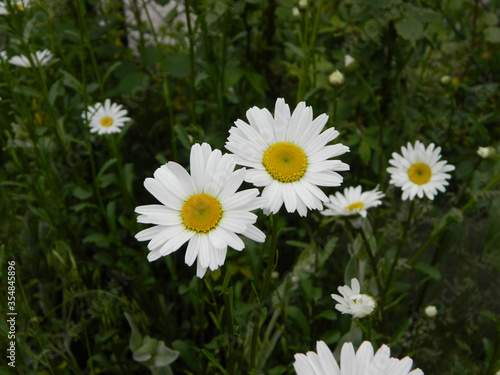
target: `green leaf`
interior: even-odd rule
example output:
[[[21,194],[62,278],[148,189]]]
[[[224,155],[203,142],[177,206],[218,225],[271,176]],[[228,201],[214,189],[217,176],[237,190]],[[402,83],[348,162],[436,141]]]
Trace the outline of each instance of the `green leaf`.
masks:
[[[89,187],[85,188],[85,189],[79,186],[77,186],[77,187],[73,189],[73,195],[77,198],[81,200],[85,200],[89,198],[93,195],[93,193],[92,189],[88,188]]]
[[[417,264],[413,267],[415,268],[430,276],[430,277],[434,279],[439,280],[441,279],[441,275],[440,271],[436,268],[432,266],[422,262],[421,262]]]
[[[156,348],[158,344],[158,339],[154,339],[150,338],[152,337],[146,336],[143,341],[142,345],[136,350],[133,353],[133,359],[138,362],[143,362],[147,361],[152,358],[154,353],[156,352]]]
[[[166,347],[163,341],[160,341],[158,344],[156,357],[155,355],[154,359],[154,363],[156,367],[160,367],[167,366],[174,362],[178,357],[179,356],[179,352]]]
[[[486,40],[492,43],[500,43],[500,28],[498,27],[493,26],[489,27],[484,30],[484,34],[485,40]]]
[[[288,317],[295,321],[300,328],[305,337],[309,337],[310,332],[309,321],[299,308],[295,306],[288,306],[286,310],[287,312]]]
[[[121,79],[119,83],[117,88],[119,92],[123,95],[133,95],[131,96],[138,95],[141,91],[141,97],[148,87],[149,83],[149,75],[142,72],[135,71],[127,75]]]
[[[138,328],[130,314],[126,313],[124,313],[125,316],[130,326],[132,331],[131,334],[129,341],[129,346],[132,351],[133,352],[137,350],[141,345],[143,341],[142,335],[141,334]]]
[[[371,155],[371,150],[366,140],[363,138],[360,144],[358,151],[362,161],[365,165],[368,165],[370,161]]]
[[[422,37],[424,29],[422,24],[413,17],[406,12],[405,12],[401,18],[395,22],[395,27],[397,32],[403,39],[411,41],[413,43],[418,39]]]
[[[167,73],[174,77],[179,78],[183,78],[189,76],[190,72],[190,63],[188,55],[179,53],[173,53],[165,59],[165,69]]]
[[[176,133],[178,138],[183,146],[186,150],[190,150],[191,146],[191,143],[189,139],[188,134],[185,127],[179,124],[174,125],[175,134]]]
[[[201,349],[202,352],[209,360],[211,362],[223,373],[221,374],[227,374],[226,370],[224,369],[220,363],[210,352],[205,349]]]
[[[336,312],[332,310],[324,310],[313,319],[315,320],[323,318],[332,321],[336,321],[338,318],[338,316]]]
[[[111,65],[107,70],[105,74],[103,76],[102,80],[103,84],[105,83],[111,73],[122,64],[122,61],[117,61]]]
[[[83,243],[92,243],[100,247],[104,248],[108,248],[111,241],[108,237],[103,234],[99,233],[95,233],[88,235],[83,239]]]

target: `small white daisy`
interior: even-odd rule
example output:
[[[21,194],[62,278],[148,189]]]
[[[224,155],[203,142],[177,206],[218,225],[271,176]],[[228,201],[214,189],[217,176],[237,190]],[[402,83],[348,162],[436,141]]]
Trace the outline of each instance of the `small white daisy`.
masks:
[[[23,10],[29,5],[30,1],[29,0],[25,0],[21,1],[19,0],[17,1],[11,1],[11,7],[15,7],[19,10]],[[6,2],[2,1],[1,3],[0,1],[0,15],[5,15],[9,14],[9,13]]]
[[[126,122],[130,120],[127,116],[128,112],[124,109],[122,105],[111,103],[110,99],[106,99],[104,103],[96,103],[95,105],[87,107],[87,120],[88,118],[91,133],[97,133],[100,135],[104,134],[119,133]],[[85,118],[85,110],[82,114],[82,118]]]
[[[306,354],[299,353],[295,354],[295,361],[293,365],[295,370],[298,375],[341,375],[354,374],[361,375],[365,374],[374,375],[424,375],[423,371],[418,368],[410,371],[414,362],[410,357],[405,357],[401,360],[390,357],[390,348],[383,344],[374,354],[374,348],[370,342],[364,341],[355,353],[352,343],[348,342],[342,346],[340,357],[340,367],[327,345],[322,341],[317,341],[317,353],[310,351]]]
[[[393,166],[386,169],[391,175],[390,183],[398,187],[402,187],[402,200],[408,199],[413,200],[415,196],[423,199],[424,193],[432,201],[438,190],[445,193],[445,187],[449,184],[446,180],[452,177],[446,173],[454,170],[455,166],[447,164],[447,161],[439,161],[441,158],[441,148],[431,144],[427,148],[419,141],[417,141],[413,147],[409,142],[406,148],[401,146],[402,156],[396,153],[392,153],[393,158],[388,162]]]
[[[31,53],[31,58],[34,64],[39,64],[40,66],[44,66],[48,64],[53,58],[53,53],[46,49],[42,51],[36,51],[35,53]],[[17,55],[9,58],[9,63],[20,67],[31,68],[32,65],[29,59],[24,55]]]
[[[197,258],[197,276],[202,278],[208,268],[214,270],[224,264],[228,245],[239,252],[246,246],[237,234],[241,234],[257,242],[264,242],[266,235],[253,225],[258,217],[249,211],[261,208],[266,200],[258,196],[259,192],[257,188],[236,192],[244,180],[246,172],[245,168],[234,171],[235,165],[234,158],[228,154],[222,155],[221,150],[213,149],[206,143],[193,145],[191,149],[190,174],[181,166],[174,162],[169,162],[155,171],[154,178],[147,178],[144,183],[145,188],[164,205],[149,205],[137,207],[135,211],[140,214],[137,222],[156,225],[137,233],[136,238],[140,241],[150,240],[148,260],[152,261],[178,250],[185,242],[189,241],[184,260],[190,267]]]
[[[359,215],[363,218],[367,216],[367,209],[381,205],[383,203],[379,200],[385,196],[385,194],[379,191],[377,186],[374,190],[363,192],[361,186],[355,187],[348,187],[344,189],[344,193],[336,192],[335,196],[330,194],[329,201],[325,203],[326,209],[321,212],[324,216],[344,216]]]
[[[330,128],[321,133],[328,119],[327,114],[322,114],[313,120],[312,107],[306,107],[304,102],[299,103],[292,115],[288,106],[282,98],[276,100],[274,116],[266,109],[252,108],[247,111],[248,124],[241,120],[237,120],[231,129],[225,147],[237,157],[237,163],[251,168],[247,174],[246,181],[263,188],[262,196],[268,199],[268,203],[264,209],[265,214],[277,213],[284,203],[289,213],[297,211],[302,216],[307,216],[307,209],[323,209],[322,203],[329,199],[318,186],[339,186],[344,178],[335,171],[349,171],[349,166],[339,160],[327,160],[348,152],[349,148],[341,144],[326,145],[340,134],[334,128]]]
[[[338,302],[340,302],[334,307],[343,314],[349,314],[353,315],[353,318],[362,318],[371,314],[374,310],[376,306],[376,302],[371,296],[364,294],[360,294],[360,286],[359,282],[355,277],[351,281],[351,287],[346,285],[337,288],[341,295],[333,294],[330,296]]]

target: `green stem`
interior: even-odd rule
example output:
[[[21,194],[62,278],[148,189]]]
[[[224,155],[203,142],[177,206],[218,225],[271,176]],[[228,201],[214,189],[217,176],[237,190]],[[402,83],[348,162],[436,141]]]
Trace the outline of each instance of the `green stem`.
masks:
[[[279,216],[279,214],[271,214],[272,228],[271,240],[269,248],[267,267],[264,278],[254,318],[252,329],[251,349],[250,358],[250,368],[255,370],[256,353],[257,341],[259,333],[259,325],[262,311],[264,307],[264,303],[268,293],[271,277],[275,264],[275,260],[277,240],[277,227]]]
[[[189,50],[190,70],[190,89],[191,93],[190,108],[192,120],[192,125],[195,126],[197,122],[196,117],[196,89],[195,85],[196,81],[195,58],[194,43],[193,33],[192,29],[190,13],[190,0],[185,0],[186,20],[188,31]]]
[[[172,103],[169,89],[168,85],[168,81],[164,56],[155,30],[146,4],[145,0],[142,0],[143,8],[148,21],[148,24],[151,30],[156,46],[159,57],[162,70],[164,74],[163,81],[163,93],[165,100],[167,108],[172,142],[173,160],[177,162],[177,138],[174,126],[173,107]]]
[[[365,245],[365,248],[370,260],[371,265],[374,273],[374,275],[379,293],[379,294],[382,293],[382,286],[379,277],[378,269],[376,260],[371,248],[370,244],[367,238],[363,228],[360,228],[360,233],[362,238]]]
[[[231,301],[229,299],[229,292],[227,288],[230,281],[230,274],[227,270],[226,263],[221,268],[221,274],[223,282],[223,286],[222,291],[224,302],[224,309],[226,324],[226,332],[229,352],[228,350],[227,375],[235,375],[235,358],[234,347],[235,337],[232,307]]]
[[[391,283],[393,274],[397,264],[401,256],[403,246],[404,246],[409,227],[413,216],[415,202],[414,198],[411,202],[409,210],[407,219],[404,227],[402,236],[399,243],[395,258],[391,266],[387,279],[386,284],[381,296],[381,304],[382,304],[381,308],[383,309],[385,302],[385,298],[390,288]]]

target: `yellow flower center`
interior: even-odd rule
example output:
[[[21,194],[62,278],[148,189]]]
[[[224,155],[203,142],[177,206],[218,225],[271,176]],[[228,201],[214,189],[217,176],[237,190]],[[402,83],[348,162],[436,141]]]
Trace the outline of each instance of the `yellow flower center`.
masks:
[[[188,229],[200,233],[206,233],[215,228],[218,224],[222,216],[222,208],[218,200],[214,197],[208,194],[200,193],[201,194],[194,195],[188,198],[184,203],[181,212],[181,218],[182,216],[184,226]]]
[[[353,212],[357,209],[361,211],[364,205],[362,202],[356,202],[344,208]]]
[[[24,9],[24,5],[21,3],[17,3],[17,7],[19,10],[23,10]]]
[[[106,127],[108,127],[112,125],[114,121],[111,117],[105,116],[107,117],[103,117],[100,122],[101,126]]]
[[[427,183],[430,181],[432,174],[430,167],[426,164],[421,162],[417,162],[410,166],[408,173],[409,180],[418,185],[422,185]]]
[[[271,146],[265,151],[263,159],[263,164],[267,171],[274,179],[284,183],[292,182],[300,180],[303,176],[307,168],[307,158],[303,150],[299,147],[291,143],[285,142],[280,142]]]

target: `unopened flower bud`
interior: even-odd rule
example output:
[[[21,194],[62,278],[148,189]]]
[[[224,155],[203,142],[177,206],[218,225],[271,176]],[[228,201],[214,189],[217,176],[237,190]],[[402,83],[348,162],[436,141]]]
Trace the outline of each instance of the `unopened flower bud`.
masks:
[[[302,9],[306,9],[307,5],[307,0],[299,0],[298,5],[299,8]]]
[[[451,78],[449,75],[445,75],[441,77],[440,82],[443,86],[445,86],[449,85],[452,79]]]
[[[329,84],[336,87],[339,86],[341,86],[344,82],[344,77],[343,75],[339,70],[335,70],[328,78]]]
[[[437,314],[437,308],[433,305],[428,305],[424,310],[425,315],[430,318],[434,318]]]
[[[297,7],[293,7],[292,10],[292,17],[295,19],[300,17],[300,11]]]
[[[349,55],[345,55],[344,60],[344,65],[346,69],[352,69],[354,68],[356,64],[356,60],[351,56]]]
[[[486,147],[479,147],[477,151],[477,154],[482,158],[486,159],[491,157],[496,154],[496,151],[494,147],[490,146]]]

